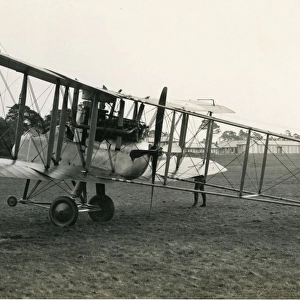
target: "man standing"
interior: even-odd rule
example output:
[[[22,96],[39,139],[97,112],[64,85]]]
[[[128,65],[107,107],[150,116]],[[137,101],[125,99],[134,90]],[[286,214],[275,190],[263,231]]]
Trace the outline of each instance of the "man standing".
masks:
[[[199,175],[194,177],[195,185],[194,189],[197,190],[204,191],[205,181],[205,179],[203,175]],[[195,192],[194,193],[194,204],[191,206],[196,207],[198,204],[198,199],[199,193]],[[206,195],[205,193],[201,193],[203,201],[202,205],[199,207],[205,207],[206,205]]]

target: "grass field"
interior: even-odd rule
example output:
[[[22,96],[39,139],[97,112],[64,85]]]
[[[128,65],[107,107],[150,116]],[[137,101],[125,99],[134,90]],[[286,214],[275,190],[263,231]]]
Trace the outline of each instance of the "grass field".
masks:
[[[75,226],[66,228],[59,228],[52,225],[49,219],[47,210],[20,204],[13,208],[6,204],[7,195],[14,194],[21,198],[25,181],[2,178],[0,183],[2,194],[1,200],[0,263],[0,298],[300,298],[300,228],[299,208],[212,196],[208,196],[208,207],[191,208],[193,201],[193,194],[161,189],[156,189],[152,212],[149,215],[150,197],[150,188],[114,182],[107,184],[107,193],[115,202],[116,212],[114,218],[108,223],[94,223],[87,214],[81,214]],[[296,197],[300,186],[287,180],[280,187],[280,192]],[[227,172],[233,181],[239,182],[241,165],[235,160]],[[276,176],[285,168],[270,161],[267,167],[269,173]],[[42,200],[55,198],[61,191],[53,189],[42,195]],[[254,175],[257,164],[250,163],[248,171]],[[219,162],[224,164],[232,158],[219,156]],[[272,181],[272,176],[267,173],[266,180]]]

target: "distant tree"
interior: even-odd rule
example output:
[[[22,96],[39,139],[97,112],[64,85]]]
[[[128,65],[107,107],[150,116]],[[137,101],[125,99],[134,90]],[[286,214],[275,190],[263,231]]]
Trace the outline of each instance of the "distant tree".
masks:
[[[238,140],[238,137],[236,132],[232,131],[224,131],[220,137],[221,140],[226,141],[231,141]]]
[[[24,110],[23,125],[23,133],[31,128],[34,128],[41,132],[45,131],[44,130],[44,120],[40,115],[40,114],[31,109],[27,106],[26,105]],[[16,126],[17,121],[19,117],[19,104],[16,104],[10,108],[5,118],[5,121],[12,126]]]
[[[248,133],[242,130],[242,129],[239,131],[238,138],[240,140],[246,140],[248,136]]]
[[[284,135],[288,137],[292,137],[291,131],[290,130],[286,130]]]
[[[217,134],[220,133],[220,127],[215,121],[213,124],[213,134]],[[203,119],[201,124],[200,127],[202,129],[207,129],[209,121],[208,119]]]
[[[9,123],[8,125],[4,118],[0,117],[0,156],[3,157],[10,157],[10,152],[12,148],[13,144],[14,129],[9,127]]]
[[[0,117],[0,129],[6,126],[6,123],[4,118]]]
[[[294,133],[293,136],[294,138],[299,139],[300,139],[300,135],[296,133]]]
[[[252,132],[251,137],[256,140],[262,140],[263,138],[263,137],[260,133],[256,132]]]
[[[50,128],[52,112],[51,110],[50,114],[46,115],[44,119],[44,126],[47,131]],[[60,124],[61,110],[62,109],[58,109],[57,117],[56,121],[56,125],[58,125]],[[66,123],[70,123],[71,121],[71,109],[67,109],[67,119]]]
[[[293,137],[299,139],[300,139],[300,135],[296,133],[292,134],[290,130],[286,130],[284,134],[281,134],[282,137],[278,137],[278,140],[285,140],[285,137]]]
[[[233,141],[246,140],[248,137],[248,132],[246,132],[241,129],[239,132],[238,136],[237,133],[233,131],[227,131],[223,132],[223,133],[220,138],[224,141]],[[256,132],[252,132],[251,134],[251,138],[258,140],[264,139],[262,138],[264,137],[260,134]]]

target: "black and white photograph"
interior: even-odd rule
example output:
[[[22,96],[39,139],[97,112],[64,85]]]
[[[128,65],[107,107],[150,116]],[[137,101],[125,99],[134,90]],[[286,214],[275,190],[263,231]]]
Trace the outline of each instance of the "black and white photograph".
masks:
[[[60,0],[0,0],[0,215],[0,299],[300,299],[300,75],[300,0]]]

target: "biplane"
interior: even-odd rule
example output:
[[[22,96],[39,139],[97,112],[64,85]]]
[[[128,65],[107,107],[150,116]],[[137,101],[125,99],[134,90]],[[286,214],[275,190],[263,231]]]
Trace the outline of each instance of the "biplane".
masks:
[[[73,225],[77,222],[79,212],[87,212],[94,222],[110,221],[114,214],[114,203],[105,191],[105,185],[111,180],[129,184],[145,185],[151,187],[151,206],[153,195],[153,190],[157,187],[174,190],[290,205],[299,206],[300,202],[282,195],[267,194],[266,190],[278,192],[280,183],[291,184],[292,180],[299,181],[299,166],[300,140],[292,136],[286,136],[236,123],[215,117],[215,114],[234,113],[230,109],[216,104],[213,99],[181,100],[167,100],[167,87],[163,88],[159,99],[148,97],[138,97],[123,93],[89,85],[54,71],[29,64],[1,53],[0,60],[2,84],[0,91],[1,101],[7,93],[15,103],[16,117],[14,121],[7,121],[7,131],[13,126],[13,146],[8,148],[11,156],[0,158],[0,176],[25,179],[25,185],[22,197],[8,196],[7,203],[12,207],[19,203],[38,206],[48,209],[50,218],[53,224],[61,227]],[[47,105],[50,118],[46,129],[35,126],[28,126],[28,107],[39,111]],[[227,140],[216,141],[216,124],[232,129],[238,129],[244,133],[244,138],[237,141]],[[60,186],[66,194],[46,202],[36,200],[45,189]],[[201,191],[194,188],[195,178],[203,175],[206,189]],[[93,183],[96,187],[96,194],[88,200],[87,183]],[[15,102],[12,90],[15,86],[15,82],[19,82],[18,88],[19,98]],[[274,178],[266,173],[274,175],[274,163],[279,165],[276,172],[280,179],[275,183]],[[287,154],[292,154],[293,158],[286,159]],[[10,75],[12,82],[8,83]],[[40,96],[35,94],[40,90]],[[238,182],[232,181],[238,178]]]

